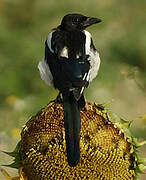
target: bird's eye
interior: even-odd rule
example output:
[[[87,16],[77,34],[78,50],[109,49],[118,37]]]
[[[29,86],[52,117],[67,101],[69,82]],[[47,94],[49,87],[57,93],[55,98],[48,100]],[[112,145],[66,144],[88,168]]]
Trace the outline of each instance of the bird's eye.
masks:
[[[78,18],[74,18],[73,21],[74,24],[76,24],[80,21],[79,20]]]
[[[86,21],[87,17],[82,17],[81,19],[81,23],[82,22]]]

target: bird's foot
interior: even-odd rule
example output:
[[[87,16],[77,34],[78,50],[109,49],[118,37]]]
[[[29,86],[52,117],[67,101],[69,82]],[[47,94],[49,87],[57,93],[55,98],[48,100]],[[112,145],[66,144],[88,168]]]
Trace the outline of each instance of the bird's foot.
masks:
[[[63,102],[63,100],[61,96],[61,95],[60,91],[56,98],[53,102],[54,102],[58,104],[62,104]]]

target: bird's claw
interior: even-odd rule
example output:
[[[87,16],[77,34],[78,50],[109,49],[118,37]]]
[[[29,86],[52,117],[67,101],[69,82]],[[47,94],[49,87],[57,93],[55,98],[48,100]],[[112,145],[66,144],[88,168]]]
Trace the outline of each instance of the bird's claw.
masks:
[[[54,101],[54,102],[58,104],[62,104],[63,102],[63,100],[61,96],[61,93],[59,93]]]

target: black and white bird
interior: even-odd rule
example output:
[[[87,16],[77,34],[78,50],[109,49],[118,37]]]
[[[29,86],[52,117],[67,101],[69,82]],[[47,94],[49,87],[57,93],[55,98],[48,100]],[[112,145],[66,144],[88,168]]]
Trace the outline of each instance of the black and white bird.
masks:
[[[85,101],[83,93],[84,90],[93,79],[97,76],[100,64],[100,60],[99,55],[95,47],[90,33],[84,29],[93,24],[101,22],[101,20],[97,18],[93,18],[89,17],[79,14],[68,14],[63,17],[61,24],[50,33],[45,43],[45,56],[44,60],[40,61],[38,67],[40,72],[41,78],[45,81],[47,85],[53,85],[57,89],[58,89],[63,98],[64,118],[65,136],[67,156],[67,161],[70,166],[76,166],[80,159],[80,131],[81,127],[80,114],[80,109],[85,106]]]

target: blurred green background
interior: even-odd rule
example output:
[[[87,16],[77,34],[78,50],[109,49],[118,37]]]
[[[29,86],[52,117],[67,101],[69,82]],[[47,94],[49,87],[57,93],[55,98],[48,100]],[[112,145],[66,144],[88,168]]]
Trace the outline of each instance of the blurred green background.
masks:
[[[101,65],[98,77],[91,84],[85,93],[87,99],[97,103],[107,103],[109,108],[126,120],[133,120],[131,130],[135,137],[141,140],[146,139],[146,0],[101,0],[83,0],[60,0],[45,0],[41,1],[37,0],[0,0],[0,150],[12,150],[20,138],[20,134],[22,127],[27,121],[29,117],[33,115],[50,101],[56,97],[57,91],[50,87],[46,86],[40,77],[37,67],[38,62],[44,57],[44,42],[51,29],[59,25],[62,17],[66,14],[75,12],[90,16],[101,18],[104,21],[87,29],[93,36],[95,46],[100,53],[101,61]],[[0,164],[7,164],[10,159],[0,152]],[[146,157],[146,147],[142,147],[141,154]],[[144,175],[140,178],[144,178]]]

